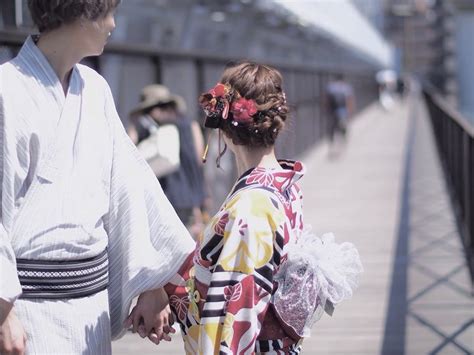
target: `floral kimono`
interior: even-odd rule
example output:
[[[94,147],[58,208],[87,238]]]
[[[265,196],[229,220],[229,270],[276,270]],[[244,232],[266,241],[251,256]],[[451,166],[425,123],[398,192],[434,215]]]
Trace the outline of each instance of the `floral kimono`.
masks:
[[[250,354],[254,353],[277,354],[299,354],[301,338],[290,334],[284,322],[280,320],[272,304],[272,297],[277,287],[274,277],[280,266],[287,258],[286,245],[298,236],[303,229],[302,194],[296,183],[303,176],[304,168],[300,162],[280,161],[282,169],[253,168],[240,177],[219,211],[212,219],[198,242],[196,250],[188,259],[174,279],[166,286],[173,312],[181,328],[187,354]]]

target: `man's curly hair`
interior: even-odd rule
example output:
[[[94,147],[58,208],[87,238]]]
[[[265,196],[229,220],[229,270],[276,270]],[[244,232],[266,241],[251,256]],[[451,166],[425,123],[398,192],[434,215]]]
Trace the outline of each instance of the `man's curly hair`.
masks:
[[[117,7],[121,0],[28,0],[28,5],[33,22],[37,26],[40,33],[50,31],[58,28],[64,24],[71,23],[79,19],[96,20],[107,15],[111,11]]]

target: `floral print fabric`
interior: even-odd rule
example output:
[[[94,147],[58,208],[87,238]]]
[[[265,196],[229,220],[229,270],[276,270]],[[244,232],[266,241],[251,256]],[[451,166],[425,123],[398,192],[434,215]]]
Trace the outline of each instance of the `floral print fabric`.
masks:
[[[303,227],[302,206],[302,194],[295,183],[303,174],[303,167],[300,162],[280,161],[282,169],[254,168],[241,176],[219,211],[212,219],[197,244],[196,250],[188,259],[172,282],[166,286],[173,312],[181,328],[187,354],[207,354],[296,353],[298,339],[292,339],[286,333],[284,323],[278,320],[271,307],[271,297],[277,286],[272,278],[286,257],[285,246],[291,238],[297,238]]]

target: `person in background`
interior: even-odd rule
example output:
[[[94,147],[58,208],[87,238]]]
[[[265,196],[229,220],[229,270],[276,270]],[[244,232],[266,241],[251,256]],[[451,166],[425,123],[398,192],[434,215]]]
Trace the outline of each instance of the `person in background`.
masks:
[[[204,144],[201,130],[198,124],[187,116],[187,107],[183,98],[170,93],[165,86],[158,84],[151,84],[142,90],[142,99],[137,108],[131,112],[133,125],[129,129],[129,133],[134,139],[138,145],[138,150],[146,155],[144,148],[149,140],[157,140],[158,144],[153,145],[162,159],[165,154],[158,152],[158,147],[162,146],[176,152],[179,162],[175,169],[164,171],[168,165],[163,159],[155,163],[155,169],[151,159],[147,159],[155,172],[161,171],[156,174],[165,193],[182,221],[196,238],[202,229],[204,220],[202,210],[206,194],[203,169],[201,160],[204,150]],[[155,135],[154,131],[159,132],[165,128],[166,134]],[[175,131],[171,133],[171,128]]]
[[[389,111],[394,107],[395,103],[395,98],[397,87],[397,76],[396,72],[390,69],[385,69],[377,72],[375,78],[378,84],[379,94],[379,104],[384,110]]]
[[[175,118],[173,113],[177,104],[176,97],[170,93],[167,87],[157,84],[152,84],[143,88],[141,94],[141,100],[137,107],[131,111],[130,115],[132,124],[128,127],[127,132],[132,140],[137,146],[138,150],[151,167],[157,178],[162,178],[178,170],[180,166],[180,140],[179,133]]]
[[[355,109],[355,96],[351,85],[345,81],[343,74],[337,74],[334,79],[329,82],[326,88],[326,99],[325,101],[326,109],[329,114],[329,139],[331,144],[333,144],[337,133],[346,139],[348,119],[353,115]]]
[[[166,332],[170,332],[166,294],[161,288],[177,271],[180,265],[196,245],[164,194],[157,180],[128,137],[117,113],[111,91],[106,81],[95,71],[78,63],[85,57],[100,55],[115,25],[113,14],[120,0],[28,0],[28,6],[40,35],[29,36],[16,57],[0,67],[0,351],[2,355],[23,354],[111,354],[111,338],[119,337],[125,331],[123,322],[128,314],[132,299],[139,296],[140,307],[136,309],[133,328],[145,336],[139,322],[144,321],[147,336],[156,343],[163,339],[170,339]]]
[[[207,207],[205,202],[208,195],[207,190],[207,186],[204,175],[202,159],[204,152],[204,141],[202,132],[198,123],[190,118],[187,113],[187,105],[182,97],[176,95],[176,106],[170,107],[169,115],[175,123],[178,128],[180,141],[180,165],[176,172],[173,172],[159,180],[169,200],[175,208],[183,223],[187,226],[191,233],[195,238],[201,233],[206,221]]]

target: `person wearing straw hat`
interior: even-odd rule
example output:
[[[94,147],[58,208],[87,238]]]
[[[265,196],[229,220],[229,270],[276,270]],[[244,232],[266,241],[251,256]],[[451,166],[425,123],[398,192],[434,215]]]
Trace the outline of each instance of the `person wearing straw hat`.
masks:
[[[128,129],[128,133],[134,143],[137,144],[137,148],[143,157],[148,163],[154,172],[156,177],[161,178],[174,172],[180,167],[180,141],[178,128],[175,123],[174,113],[177,106],[177,100],[176,96],[172,95],[166,86],[158,84],[153,84],[143,87],[141,94],[141,102],[130,113],[132,124]]]
[[[204,152],[204,138],[199,124],[187,114],[187,106],[185,101],[182,97],[175,95],[176,106],[170,109],[168,119],[173,119],[178,129],[180,142],[180,163],[178,169],[174,172],[167,175],[160,179],[160,183],[166,195],[175,209],[182,222],[187,226],[191,233],[195,238],[199,235],[203,228],[206,220],[206,213],[205,213],[208,194],[202,163],[202,156]]]

